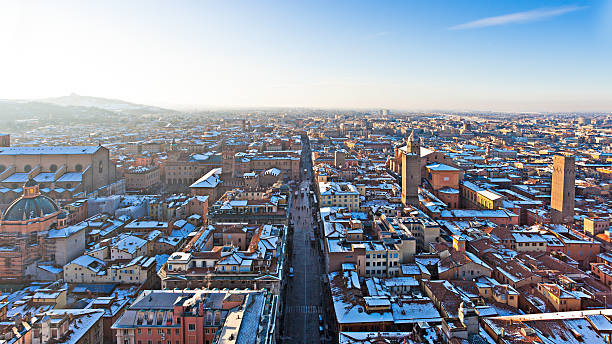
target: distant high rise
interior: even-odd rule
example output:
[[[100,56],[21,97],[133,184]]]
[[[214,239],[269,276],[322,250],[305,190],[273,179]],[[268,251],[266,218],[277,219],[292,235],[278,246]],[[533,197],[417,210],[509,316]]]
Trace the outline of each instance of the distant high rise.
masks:
[[[407,141],[406,150],[402,155],[402,169],[401,173],[402,179],[402,203],[405,205],[418,205],[418,188],[421,183],[420,149],[420,144],[414,137],[414,132],[412,132]]]
[[[551,203],[551,221],[554,223],[572,223],[574,214],[575,182],[575,158],[571,156],[555,155],[553,158],[553,173],[552,180]]]

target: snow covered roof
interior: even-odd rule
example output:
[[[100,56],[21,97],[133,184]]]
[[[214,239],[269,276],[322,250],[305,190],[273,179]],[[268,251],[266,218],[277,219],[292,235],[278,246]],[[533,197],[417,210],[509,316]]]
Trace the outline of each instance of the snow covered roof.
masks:
[[[0,147],[0,155],[70,155],[89,154],[93,154],[99,150],[103,146],[40,146],[36,147]]]
[[[210,171],[203,176],[195,182],[189,187],[193,188],[215,188],[222,181],[219,177],[222,172],[222,168],[215,168]]]
[[[76,258],[68,264],[73,264],[81,266],[90,270],[97,273],[104,269],[106,265],[104,261],[88,255],[83,255],[81,256]]]
[[[460,170],[456,168],[442,163],[434,163],[426,166],[426,168],[427,168],[433,171],[446,172],[453,172],[458,171]]]
[[[130,235],[118,241],[114,246],[118,250],[127,252],[133,254],[137,252],[137,250],[146,245],[147,241],[138,237]]]
[[[60,229],[52,229],[48,230],[47,238],[66,238],[71,236],[74,234],[87,228],[87,224],[86,222],[82,222],[77,224]]]

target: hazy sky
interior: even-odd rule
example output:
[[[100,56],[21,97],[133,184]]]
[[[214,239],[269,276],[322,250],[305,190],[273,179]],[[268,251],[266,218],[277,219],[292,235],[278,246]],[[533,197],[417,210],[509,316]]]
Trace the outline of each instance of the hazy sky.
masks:
[[[445,109],[587,111],[612,110],[612,1],[459,1],[210,1],[60,1],[0,0],[0,98],[38,98],[76,93],[165,106],[283,106],[416,109]]]

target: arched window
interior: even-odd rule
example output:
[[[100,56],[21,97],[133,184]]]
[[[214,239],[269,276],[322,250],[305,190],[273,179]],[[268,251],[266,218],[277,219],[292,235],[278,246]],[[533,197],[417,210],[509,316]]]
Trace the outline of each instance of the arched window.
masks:
[[[99,162],[99,173],[103,173],[103,165],[104,167],[103,162],[101,159]]]
[[[83,170],[83,166],[81,164],[77,164],[75,167],[76,172],[81,172]]]
[[[52,164],[50,167],[50,171],[52,172],[56,172],[58,168],[56,164]]]
[[[29,165],[25,165],[24,167],[24,171],[26,172],[30,172],[32,168],[31,165],[27,164]]]

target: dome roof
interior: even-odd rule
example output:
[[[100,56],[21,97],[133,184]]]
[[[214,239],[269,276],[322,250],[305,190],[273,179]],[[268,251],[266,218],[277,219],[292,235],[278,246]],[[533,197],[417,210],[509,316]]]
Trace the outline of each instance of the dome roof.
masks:
[[[2,218],[3,221],[21,221],[44,217],[59,211],[59,208],[55,202],[49,197],[42,195],[38,195],[38,196],[31,198],[22,197],[14,201],[6,210]]]

